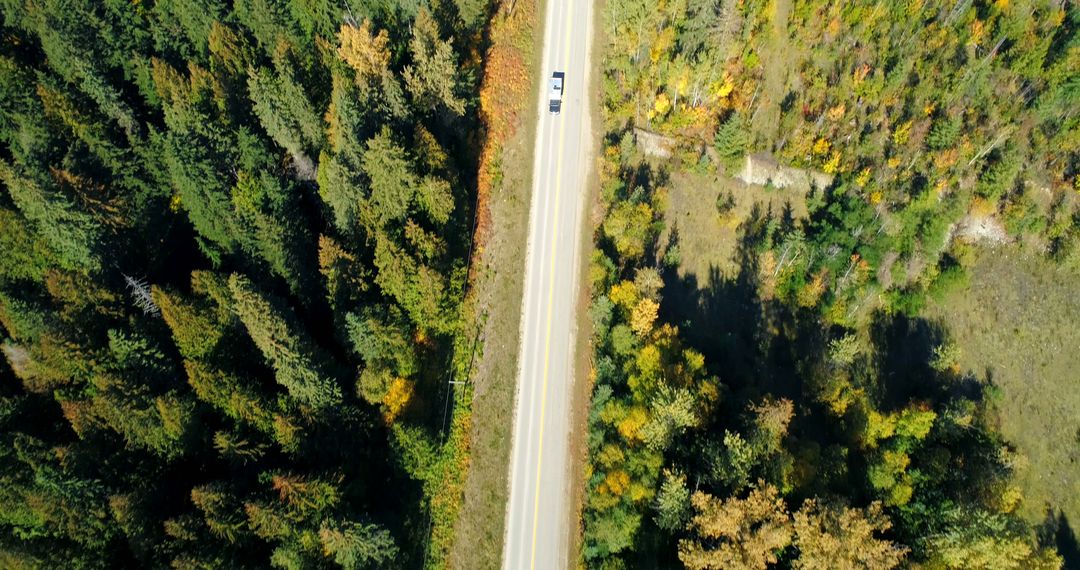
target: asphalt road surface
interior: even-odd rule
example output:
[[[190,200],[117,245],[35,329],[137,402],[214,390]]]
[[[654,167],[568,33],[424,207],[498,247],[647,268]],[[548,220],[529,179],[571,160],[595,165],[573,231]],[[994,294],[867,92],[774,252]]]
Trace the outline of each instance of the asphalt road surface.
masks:
[[[536,136],[518,377],[510,476],[510,491],[503,562],[506,569],[553,570],[567,567],[569,538],[576,527],[569,498],[570,482],[580,474],[570,473],[570,404],[574,354],[575,309],[578,298],[582,221],[585,199],[585,178],[592,151],[588,108],[588,57],[592,26],[592,0],[547,0],[540,88],[539,122]],[[565,72],[562,110],[558,115],[549,112],[547,88],[554,71]]]

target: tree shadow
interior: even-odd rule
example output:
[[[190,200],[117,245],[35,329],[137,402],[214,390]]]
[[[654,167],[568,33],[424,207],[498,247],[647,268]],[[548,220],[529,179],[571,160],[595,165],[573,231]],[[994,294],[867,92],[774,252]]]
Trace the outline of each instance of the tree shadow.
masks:
[[[793,347],[788,340],[799,337],[793,333],[798,327],[796,316],[780,304],[760,298],[758,294],[758,249],[777,227],[776,222],[783,219],[784,213],[779,217],[771,210],[756,205],[741,226],[735,254],[737,268],[730,276],[713,264],[702,277],[693,273],[680,274],[672,267],[663,272],[665,302],[661,305],[664,321],[677,324],[686,342],[704,355],[709,368],[719,373],[721,381],[733,391],[747,391],[744,397],[752,398],[768,392],[778,396],[796,397],[799,393]],[[791,219],[789,207],[786,216]]]
[[[994,375],[990,368],[986,369],[981,380],[973,374],[961,374],[956,371],[939,371],[934,369],[935,349],[949,343],[950,337],[946,324],[916,317],[878,313],[873,318],[870,330],[874,352],[871,356],[879,375],[872,387],[878,403],[885,409],[897,409],[914,400],[929,400],[938,401],[960,399],[981,402],[985,399],[987,387],[992,386]]]
[[[656,256],[659,263],[667,269],[672,269],[677,265],[681,258],[680,241],[680,231],[677,219],[672,224],[665,243],[662,247],[658,247],[656,251]]]
[[[890,316],[879,314],[874,317],[870,332],[875,354],[871,357],[881,375],[875,386],[879,402],[887,409],[897,408],[914,398],[928,398],[934,391],[933,380],[935,373],[930,364],[934,355],[934,349],[941,344],[944,334],[942,329],[923,319],[911,318],[902,315]]]
[[[1040,545],[1044,547],[1054,547],[1064,560],[1063,568],[1067,570],[1080,570],[1080,545],[1065,512],[1059,510],[1055,513],[1054,509],[1048,508],[1043,522],[1038,531]]]

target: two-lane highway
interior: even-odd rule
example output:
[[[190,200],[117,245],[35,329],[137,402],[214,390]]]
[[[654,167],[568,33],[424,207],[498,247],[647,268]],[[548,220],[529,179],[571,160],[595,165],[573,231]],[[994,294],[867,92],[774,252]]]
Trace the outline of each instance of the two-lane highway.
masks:
[[[574,530],[569,494],[574,473],[570,473],[570,402],[574,355],[575,310],[578,298],[582,219],[585,202],[585,179],[592,151],[589,118],[588,58],[592,31],[592,0],[547,0],[536,139],[526,267],[516,405],[510,473],[510,488],[504,552],[504,569],[552,570],[567,567],[569,538]],[[549,79],[554,71],[565,72],[562,110],[558,115],[549,113],[547,91]]]

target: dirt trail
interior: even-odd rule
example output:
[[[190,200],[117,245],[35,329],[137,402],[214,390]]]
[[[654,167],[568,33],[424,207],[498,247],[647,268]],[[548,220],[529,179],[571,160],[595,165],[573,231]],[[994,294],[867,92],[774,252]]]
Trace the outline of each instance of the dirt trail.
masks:
[[[781,114],[780,105],[784,97],[789,72],[790,56],[790,45],[787,28],[791,10],[790,0],[774,0],[769,33],[759,56],[764,70],[764,78],[759,90],[752,115],[751,125],[754,132],[759,133],[767,140],[778,140]]]

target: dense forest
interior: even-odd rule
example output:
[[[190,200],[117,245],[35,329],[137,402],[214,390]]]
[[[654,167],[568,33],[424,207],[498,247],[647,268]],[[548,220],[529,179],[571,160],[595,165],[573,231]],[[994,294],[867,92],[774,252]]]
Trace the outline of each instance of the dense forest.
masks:
[[[960,370],[948,332],[919,316],[925,301],[965,282],[976,244],[957,235],[964,220],[983,219],[995,238],[1074,270],[1080,263],[1080,9],[1072,2],[950,0],[946,1],[609,0],[604,8],[601,99],[604,135],[599,171],[603,214],[589,273],[594,350],[582,546],[582,563],[589,568],[676,567],[697,569],[834,568],[1058,569],[1064,561],[1044,531],[1016,513],[1023,496],[1012,475],[1024,458],[994,429],[994,402],[1002,396],[992,381]],[[828,174],[833,182],[806,195],[806,216],[760,206],[738,221],[734,274],[681,275],[677,232],[664,214],[674,173],[736,174],[749,153],[767,153],[783,163]],[[642,130],[677,142],[672,158],[646,156],[639,138]],[[728,215],[735,199],[713,190],[718,219]]]
[[[437,565],[442,552],[428,544],[433,525],[446,524],[432,513],[448,401],[447,377],[459,333],[472,227],[478,137],[477,93],[489,3],[484,0],[3,0],[0,8],[0,347],[0,568],[363,568]]]

